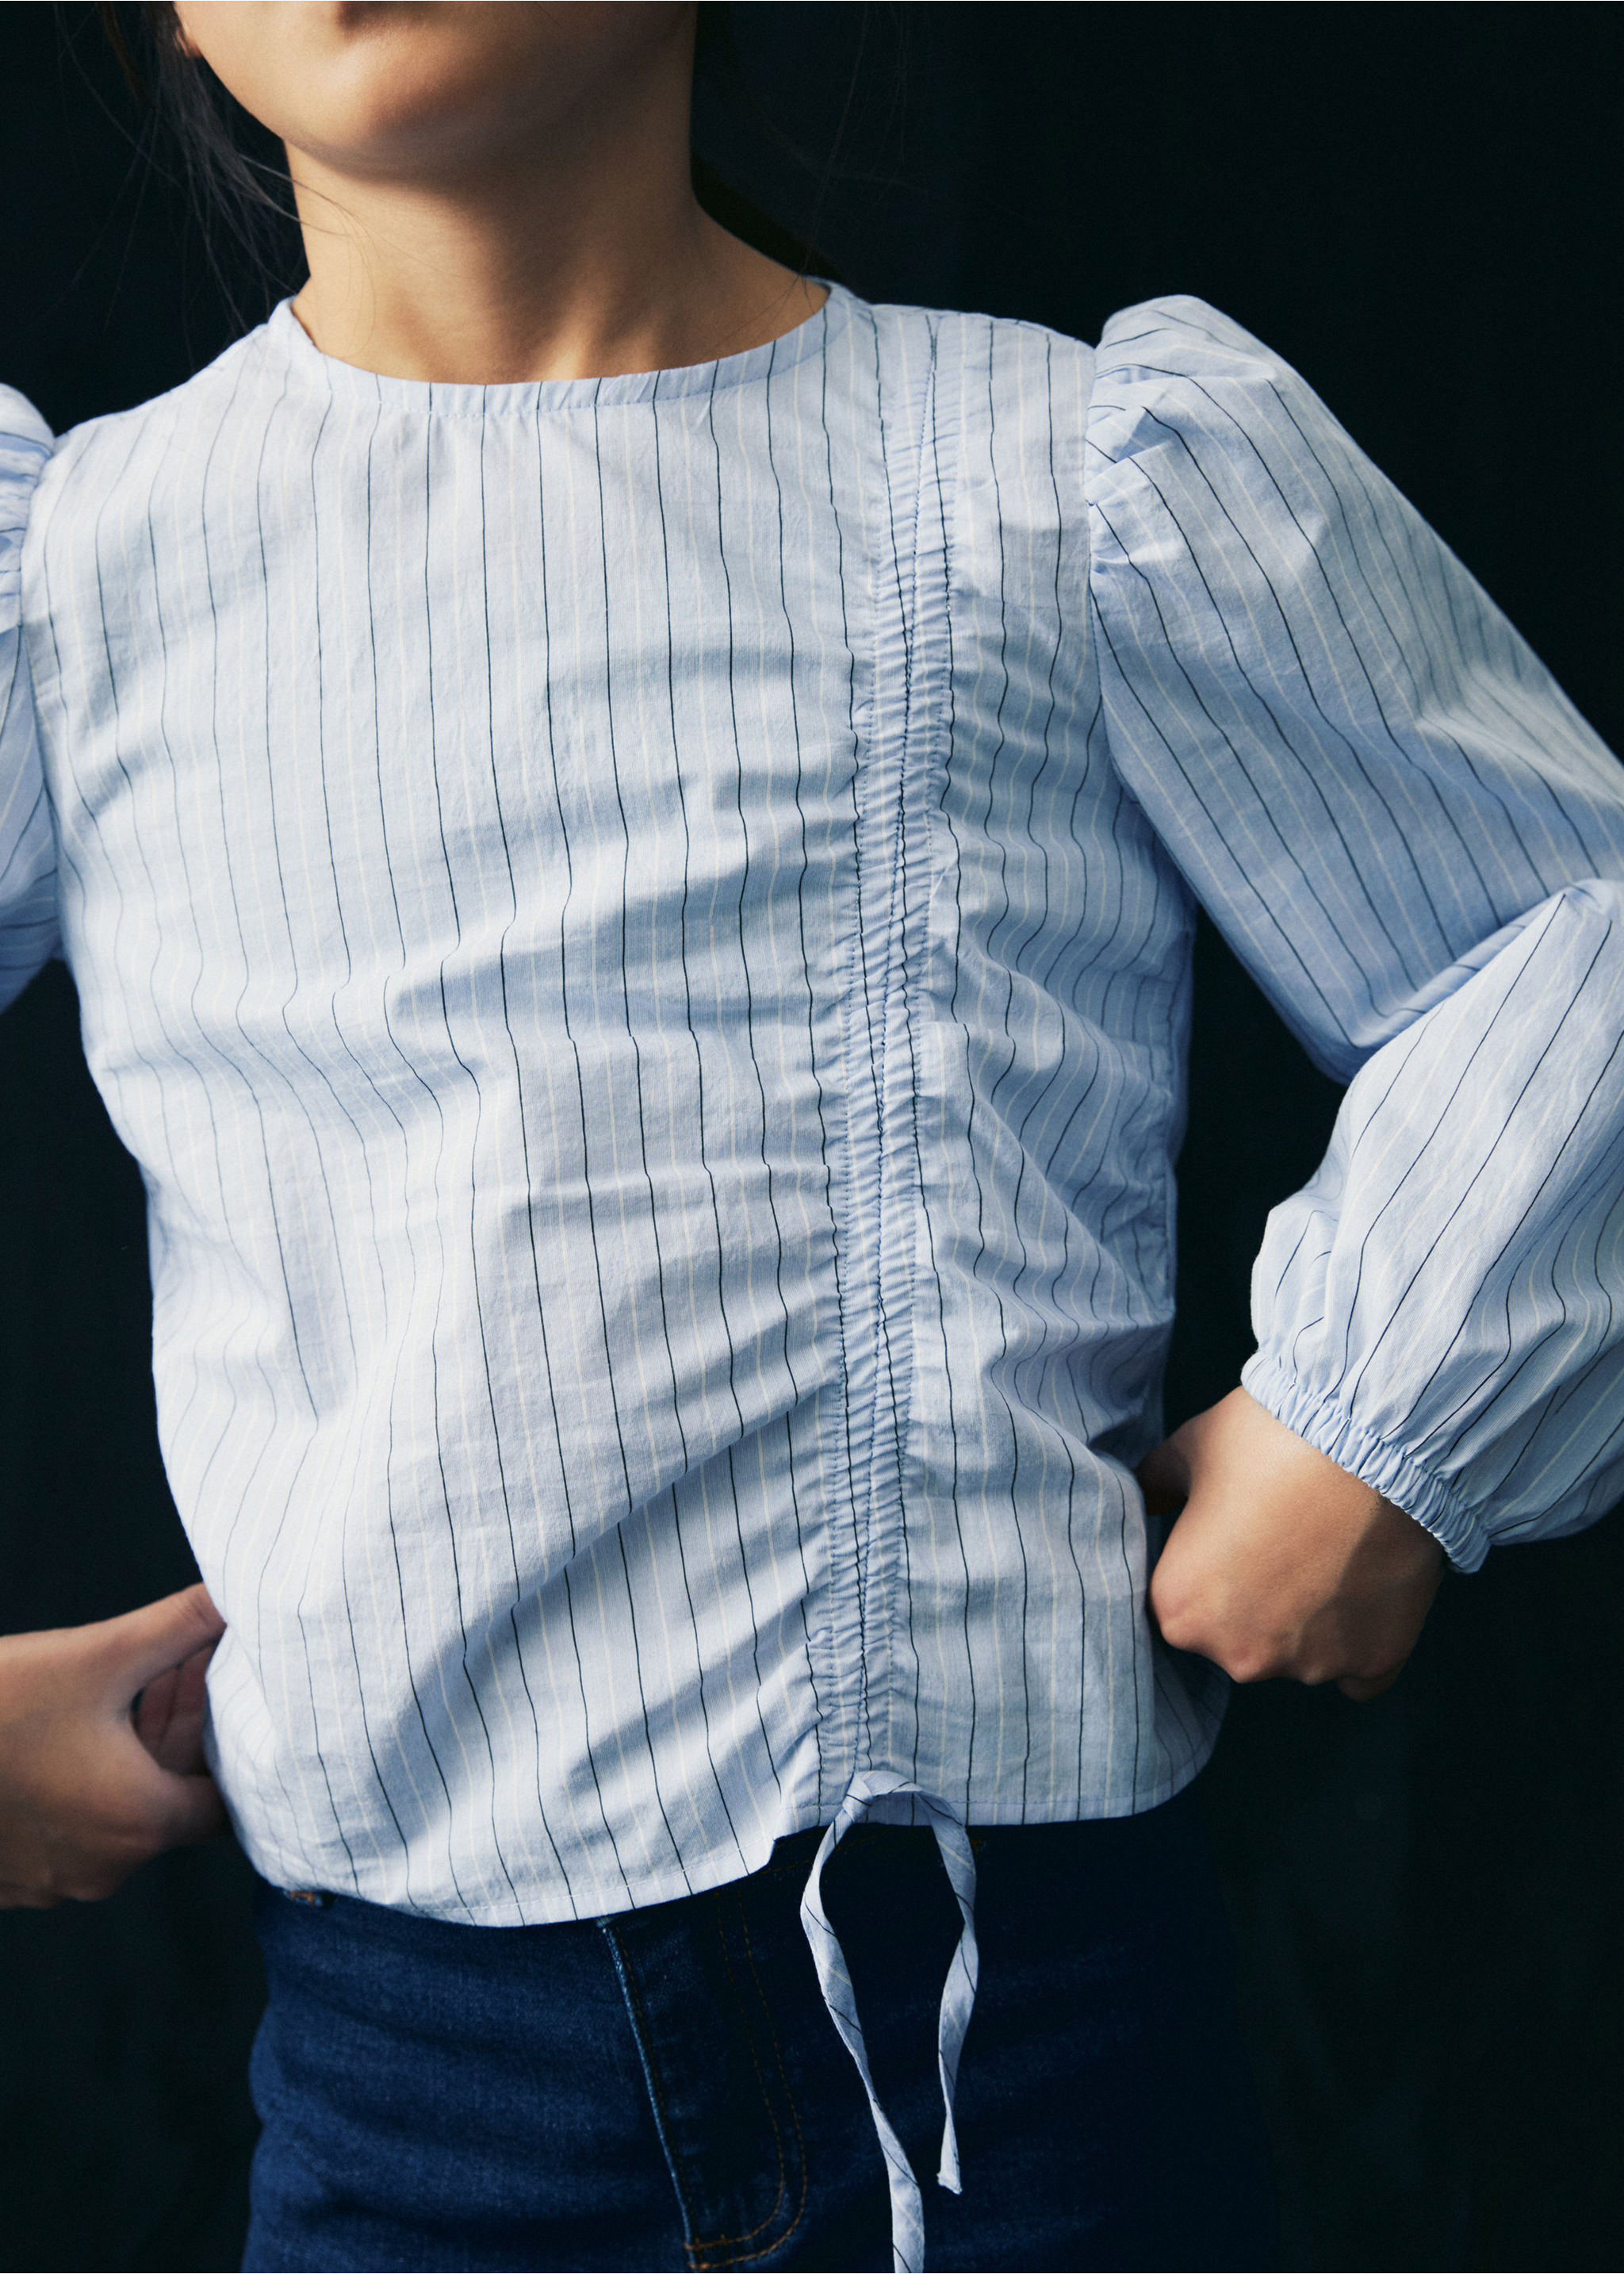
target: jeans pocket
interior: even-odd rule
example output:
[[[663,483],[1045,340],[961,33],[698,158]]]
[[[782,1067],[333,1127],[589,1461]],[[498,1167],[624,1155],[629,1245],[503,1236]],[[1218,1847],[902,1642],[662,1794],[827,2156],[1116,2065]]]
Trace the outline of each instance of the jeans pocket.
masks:
[[[600,1922],[613,1950],[655,2115],[680,2204],[690,2268],[701,2270],[764,2265],[791,2243],[807,2211],[808,2176],[802,2128],[775,2025],[773,1953],[757,1947],[746,1901],[736,1886],[648,1914],[623,1914]]]

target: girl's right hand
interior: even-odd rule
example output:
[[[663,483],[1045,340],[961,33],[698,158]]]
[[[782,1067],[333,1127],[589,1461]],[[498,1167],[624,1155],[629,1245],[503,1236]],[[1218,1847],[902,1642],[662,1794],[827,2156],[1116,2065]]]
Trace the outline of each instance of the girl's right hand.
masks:
[[[1150,1578],[1149,1607],[1166,1643],[1206,1656],[1240,1683],[1286,1676],[1311,1684],[1335,1679],[1346,1696],[1364,1702],[1389,1687],[1413,1650],[1445,1567],[1443,1549],[1417,1521],[1301,1438],[1240,1388],[1187,1422],[1139,1465],[1139,1475],[1152,1512],[1166,1513],[1183,1503]]]
[[[224,1624],[203,1585],[197,1585],[119,1617],[85,1626],[0,1637],[0,1908],[49,1908],[64,1901],[104,1899],[140,1864],[168,1849],[204,1840],[227,1829],[226,1813],[201,1753],[207,1667]]]

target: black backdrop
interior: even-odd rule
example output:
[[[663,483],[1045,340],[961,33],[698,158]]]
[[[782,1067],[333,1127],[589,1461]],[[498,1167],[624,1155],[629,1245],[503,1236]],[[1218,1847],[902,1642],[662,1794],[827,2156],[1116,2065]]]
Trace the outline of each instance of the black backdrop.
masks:
[[[713,165],[767,211],[810,232],[844,279],[868,295],[1016,313],[1091,339],[1114,306],[1166,290],[1208,297],[1289,355],[1506,606],[1616,748],[1620,739],[1617,131],[1623,19],[1611,6],[1470,4],[1433,6],[1112,5],[734,8],[742,79],[704,92],[696,136]],[[1616,1519],[1569,1543],[1500,1552],[1479,1577],[1447,1581],[1415,1661],[1395,1692],[1370,1707],[1276,1684],[1238,1694],[1205,1790],[1238,1934],[1244,2006],[1278,2157],[1289,2268],[1613,2268],[1624,2263],[1624,1988],[1620,1959],[1624,1546]],[[252,2125],[242,2073],[259,1998],[241,1856],[224,1844],[163,1859],[104,1906],[0,1917],[0,2263],[8,2268],[212,2268],[236,2265]],[[0,1625],[12,1630],[111,1614],[192,1577],[153,1439],[141,1193],[84,1073],[71,984],[53,966],[0,1027]],[[175,384],[234,333],[175,184],[134,159],[132,109],[86,7],[0,10],[0,368],[59,428]],[[1267,1209],[1313,1167],[1336,1103],[1214,937],[1199,938],[1192,1128],[1181,1169],[1180,1322],[1169,1389],[1172,1421],[1223,1392],[1247,1352],[1246,1270]],[[857,72],[841,165],[817,211],[816,160],[831,139]]]

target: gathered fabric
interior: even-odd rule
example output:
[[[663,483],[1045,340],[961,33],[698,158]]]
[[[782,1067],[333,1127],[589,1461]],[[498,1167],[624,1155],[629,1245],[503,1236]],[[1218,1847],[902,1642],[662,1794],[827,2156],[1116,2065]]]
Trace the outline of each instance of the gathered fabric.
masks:
[[[1154,1549],[1133,1468],[1161,1433],[1195,908],[1201,904],[1346,1099],[1325,1163],[1271,1217],[1254,1277],[1253,1396],[1432,1530],[1457,1562],[1590,1522],[1624,1486],[1624,795],[1618,765],[1477,584],[1278,356],[1200,302],[1166,298],[1116,315],[1096,349],[1001,319],[871,305],[844,290],[770,345],[684,370],[486,388],[380,378],[320,354],[288,306],[175,393],[52,439],[19,397],[0,396],[0,972],[11,993],[56,948],[73,971],[89,1067],[148,1193],[158,1424],[173,1495],[226,1630],[210,1671],[210,1753],[243,1844],[267,1879],[483,1927],[615,1916],[748,1876],[785,1836],[905,1802],[930,1817],[966,1922],[942,2017],[946,2094],[974,1979],[963,1829],[1148,1811],[1193,1778],[1214,1741],[1222,1677],[1162,1647],[1146,1610]],[[864,2048],[814,1879],[807,1916],[837,2024]],[[915,2254],[913,2180],[893,2161],[901,2248]]]

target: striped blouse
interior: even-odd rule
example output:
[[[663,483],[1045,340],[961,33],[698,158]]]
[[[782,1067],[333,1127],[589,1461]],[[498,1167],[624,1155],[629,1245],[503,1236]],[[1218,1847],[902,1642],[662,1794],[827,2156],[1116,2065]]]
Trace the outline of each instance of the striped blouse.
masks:
[[[173,1492],[227,1630],[210,1681],[217,1774],[250,1857],[272,1879],[489,1924],[575,1917],[666,1899],[761,1866],[775,1838],[899,1791],[949,1826],[1113,1816],[1153,1807],[1191,1779],[1214,1743],[1222,1679],[1159,1645],[1145,1614],[1152,1543],[1132,1468],[1159,1433],[1196,901],[1203,904],[1318,1064],[1350,1085],[1324,1166],[1272,1216],[1256,1271],[1252,1393],[1297,1432],[1401,1503],[1471,1569],[1492,1543],[1581,1527],[1624,1488],[1624,775],[1495,606],[1288,366],[1203,304],[1174,297],[1118,314],[1096,351],[1027,324],[867,304],[844,291],[776,343],[678,371],[485,388],[383,379],[322,356],[287,307],[173,394],[52,440],[20,397],[0,398],[0,969],[8,996],[58,949],[78,983],[89,1065],[148,1191],[159,1425]]]

